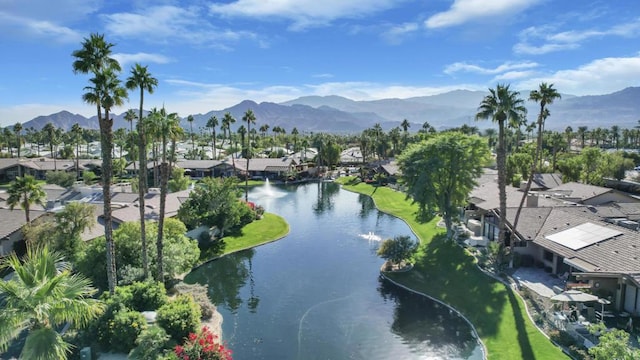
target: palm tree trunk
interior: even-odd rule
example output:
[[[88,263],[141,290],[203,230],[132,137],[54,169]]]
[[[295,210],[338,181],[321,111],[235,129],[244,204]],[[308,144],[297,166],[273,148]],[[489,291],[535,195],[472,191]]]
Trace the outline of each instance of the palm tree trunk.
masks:
[[[505,163],[506,158],[504,121],[499,121],[499,131],[498,148],[496,152],[497,157],[496,161],[497,163],[499,195],[499,235],[498,239],[501,247],[505,247],[506,233],[506,180]]]
[[[80,177],[79,162],[79,142],[76,141],[76,180]]]
[[[143,266],[143,275],[145,280],[149,278],[149,270],[147,248],[145,214],[145,197],[147,190],[147,177],[146,154],[146,144],[145,127],[141,116],[140,116],[138,122],[139,144],[139,152],[138,157],[139,161],[138,178],[138,203],[140,219],[141,239],[142,260]],[[142,95],[141,100],[140,114],[142,114]]]
[[[156,246],[157,248],[157,266],[158,272],[157,277],[157,281],[164,282],[163,250],[163,232],[166,201],[168,177],[168,165],[166,161],[166,146],[167,141],[163,135],[162,146],[162,162],[160,165],[160,206],[158,224],[158,230]]]
[[[531,165],[529,176],[522,197],[515,215],[514,221],[512,225],[512,231],[515,235],[520,215],[522,208],[531,188],[533,178],[536,171],[539,158],[541,162],[542,143],[542,139],[543,135],[542,131],[544,107],[542,105],[538,120],[538,132],[536,148],[533,161]]]
[[[115,254],[115,244],[113,238],[113,229],[111,209],[111,202],[110,185],[112,177],[112,146],[113,140],[112,121],[109,117],[109,112],[105,110],[105,119],[99,118],[102,159],[102,180],[103,192],[104,212],[103,216],[104,220],[106,247],[107,269],[107,273],[109,289],[110,294],[114,294],[117,284]]]

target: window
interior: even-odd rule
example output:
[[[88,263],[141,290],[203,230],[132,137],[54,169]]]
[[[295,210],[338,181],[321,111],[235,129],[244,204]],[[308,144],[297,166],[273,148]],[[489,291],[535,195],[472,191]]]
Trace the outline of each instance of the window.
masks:
[[[544,260],[549,261],[553,261],[554,254],[553,253],[546,250],[545,249],[543,256]]]

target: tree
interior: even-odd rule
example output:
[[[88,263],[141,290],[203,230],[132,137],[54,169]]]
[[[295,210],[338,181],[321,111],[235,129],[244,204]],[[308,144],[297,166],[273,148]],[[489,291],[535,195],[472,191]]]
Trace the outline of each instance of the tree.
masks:
[[[526,114],[526,109],[524,105],[524,101],[519,97],[519,92],[510,90],[510,85],[499,85],[494,89],[489,89],[490,94],[486,96],[482,101],[475,116],[476,120],[484,119],[482,120],[490,119],[494,122],[498,122],[498,144],[496,150],[496,160],[498,172],[499,202],[499,241],[501,247],[505,245],[506,229],[506,166],[505,127],[507,126],[520,124],[521,120]]]
[[[219,124],[219,122],[216,116],[211,116],[213,117],[209,118],[207,122],[206,127],[211,129],[212,143],[212,158],[217,161],[216,144],[216,128]]]
[[[201,225],[205,225],[209,227],[216,227],[221,233],[221,238],[227,232],[236,230],[249,223],[254,220],[255,216],[247,204],[238,200],[242,192],[238,188],[234,179],[230,178],[206,178],[189,194],[189,198],[180,206],[178,213],[178,218],[190,228],[194,228]]]
[[[553,104],[555,99],[560,99],[561,95],[557,90],[553,88],[553,84],[548,84],[544,82],[539,85],[539,89],[531,91],[530,94],[529,99],[534,101],[540,104],[540,111],[538,115],[537,122],[538,129],[536,150],[526,185],[512,225],[512,230],[515,234],[516,231],[520,215],[522,208],[531,188],[534,175],[542,166],[542,148],[543,132],[546,119],[550,114],[547,105]],[[555,167],[555,151],[554,153],[554,169]]]
[[[251,141],[247,141],[246,148],[246,166],[245,189],[245,201],[249,202],[248,201],[248,190],[249,168],[249,162],[252,155],[251,145]],[[242,120],[247,123],[247,132],[250,133],[251,131],[251,124],[255,124],[256,118],[254,114],[251,109],[248,109],[243,116]]]
[[[184,190],[188,189],[189,185],[191,184],[191,180],[190,176],[184,176],[184,169],[176,167],[171,170],[171,179],[168,183],[168,187],[170,192],[175,192]]]
[[[82,129],[78,123],[75,123],[72,127],[70,133],[71,131],[71,136],[75,144],[76,150],[75,159],[76,165],[75,163],[76,171],[76,179],[80,178],[79,157],[79,146],[80,142],[82,139]]]
[[[18,122],[13,126],[13,130],[16,136],[17,154],[18,158],[22,157],[21,156],[22,138],[22,132],[23,128],[22,123]],[[18,176],[21,176],[21,168],[19,165],[18,170]]]
[[[186,119],[190,126],[190,136],[192,144],[192,150],[195,151],[195,142],[194,138],[193,125],[194,119],[193,115],[188,115],[187,119]]]
[[[146,158],[147,152],[147,144],[145,130],[145,124],[143,116],[144,92],[153,93],[158,84],[158,80],[149,73],[147,66],[142,66],[136,63],[131,70],[131,74],[127,79],[125,86],[131,90],[138,88],[140,91],[140,98],[138,118],[138,133],[139,137],[138,146],[138,158],[139,162],[138,181],[138,196],[140,220],[141,232],[141,241],[143,268],[145,279],[149,277],[148,264],[148,259],[146,251],[145,210],[145,197],[147,190],[147,162]]]
[[[236,122],[236,119],[228,112],[226,112],[223,117],[222,122],[223,131],[223,135],[224,137],[224,132],[228,133],[229,139],[229,145],[231,148],[231,125]],[[232,164],[234,175],[235,177],[236,173],[235,158],[235,154],[231,153]]]
[[[418,244],[408,236],[396,236],[392,239],[387,239],[383,241],[377,251],[377,255],[390,262],[397,265],[410,258],[418,247]]]
[[[26,257],[23,262],[13,253],[2,261],[2,268],[10,268],[16,274],[10,281],[0,281],[0,346],[1,351],[6,350],[9,343],[25,330],[29,332],[20,356],[21,359],[36,359],[53,360],[66,359],[71,349],[72,345],[64,341],[61,334],[57,331],[62,325],[69,324],[75,327],[82,328],[98,317],[104,306],[99,300],[92,298],[95,290],[87,279],[71,272],[70,264],[65,262],[59,254],[50,251],[46,248],[28,247]]]
[[[489,158],[489,151],[485,141],[476,135],[466,135],[456,132],[447,132],[438,134],[425,141],[410,145],[397,160],[402,173],[400,180],[407,186],[407,193],[419,206],[422,213],[429,215],[437,210],[442,215],[450,238],[453,234],[453,222],[459,213],[459,208],[465,204],[469,193],[476,184],[475,179],[481,175],[483,166]]]
[[[17,177],[11,184],[8,190],[9,197],[7,199],[7,203],[12,211],[17,204],[25,211],[26,224],[30,224],[30,209],[31,205],[36,204],[44,206],[46,199],[46,194],[40,185],[32,175],[26,175],[23,177]]]
[[[126,89],[121,85],[121,81],[117,77],[121,69],[118,61],[111,57],[113,44],[106,41],[103,35],[91,34],[90,38],[85,38],[82,44],[82,48],[73,52],[74,59],[73,66],[74,73],[90,74],[94,76],[89,80],[90,85],[84,88],[87,92],[82,95],[85,103],[96,105],[97,115],[100,131],[100,137],[102,161],[102,178],[104,210],[103,214],[106,243],[107,270],[109,282],[109,290],[112,295],[116,286],[116,274],[115,251],[112,237],[113,227],[111,212],[112,149],[113,143],[113,120],[109,115],[113,107],[121,106],[127,96]]]
[[[167,160],[167,145],[169,140],[177,137],[182,130],[179,123],[180,119],[177,113],[173,113],[167,114],[163,107],[160,111],[152,110],[152,114],[149,118],[149,122],[147,126],[155,136],[161,139],[161,153],[162,161],[160,165],[160,205],[158,223],[158,231],[156,243],[157,249],[157,254],[158,276],[157,281],[164,282],[163,255],[163,238],[164,222],[168,181],[170,173],[170,166]]]
[[[58,144],[57,143],[56,134],[56,129],[54,125],[50,122],[49,122],[43,127],[43,131],[46,133],[46,137],[48,140],[51,156],[53,158],[54,162],[54,170],[57,170],[56,155],[54,149],[54,145]]]
[[[640,350],[631,346],[630,345],[629,340],[630,334],[623,330],[617,329],[608,330],[603,322],[590,326],[589,331],[593,334],[600,333],[599,340],[597,345],[589,349],[589,354],[594,357],[594,360],[625,360],[640,359]]]
[[[577,134],[578,136],[581,140],[581,148],[584,148],[585,146],[585,139],[587,134],[588,128],[587,126],[580,126],[579,128],[578,126]]]

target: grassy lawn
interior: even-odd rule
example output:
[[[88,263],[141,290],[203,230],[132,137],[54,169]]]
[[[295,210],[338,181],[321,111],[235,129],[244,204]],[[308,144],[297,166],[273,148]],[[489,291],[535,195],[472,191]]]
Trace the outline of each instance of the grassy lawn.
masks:
[[[527,316],[524,303],[510,288],[481,272],[475,265],[475,259],[462,248],[452,242],[445,241],[444,229],[436,227],[438,218],[424,224],[416,220],[417,206],[406,200],[405,195],[385,187],[378,188],[362,183],[355,185],[347,185],[348,179],[339,179],[345,189],[372,196],[379,210],[396,216],[406,221],[422,242],[414,260],[415,266],[412,271],[405,273],[388,274],[390,278],[415,290],[427,294],[450,304],[466,316],[474,325],[488,351],[488,359],[569,359],[566,355],[537,330]]]
[[[240,235],[227,236],[222,239],[225,243],[225,247],[223,253],[217,253],[211,248],[202,251],[200,257],[201,261],[206,261],[224,255],[265,244],[279,239],[285,236],[289,233],[289,224],[280,216],[270,213],[265,213],[262,219],[254,221],[243,228]]]

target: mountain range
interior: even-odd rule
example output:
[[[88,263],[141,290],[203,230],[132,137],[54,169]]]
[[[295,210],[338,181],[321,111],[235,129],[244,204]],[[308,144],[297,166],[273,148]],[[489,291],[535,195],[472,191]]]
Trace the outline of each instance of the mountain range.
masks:
[[[379,123],[383,129],[388,130],[399,125],[406,118],[411,125],[410,130],[417,131],[426,122],[440,130],[465,124],[482,129],[495,126],[487,121],[474,122],[478,106],[488,92],[480,91],[456,90],[442,94],[402,99],[397,98],[366,101],[357,101],[338,96],[307,96],[280,103],[265,102],[259,103],[249,100],[245,100],[231,107],[221,110],[213,110],[205,114],[194,114],[193,130],[204,128],[209,118],[215,116],[220,120],[227,111],[237,120],[231,131],[236,130],[242,123],[241,119],[247,109],[251,109],[256,117],[256,128],[267,123],[271,129],[276,125],[289,132],[295,127],[301,132],[358,133]],[[590,96],[577,96],[565,94],[548,106],[550,114],[546,122],[546,130],[564,130],[568,125],[575,129],[579,126],[586,126],[590,129],[598,127],[608,128],[613,125],[617,125],[621,128],[632,128],[640,123],[640,87],[630,87],[610,94]],[[97,116],[89,118],[65,111],[45,116],[39,116],[23,124],[24,128],[32,127],[39,130],[49,122],[68,131],[75,122],[86,128],[98,128]],[[539,109],[539,104],[527,100],[528,122],[535,121]],[[114,115],[114,128],[129,127],[122,114]],[[185,128],[190,128],[184,117],[182,123]],[[525,98],[528,92],[521,92],[521,97]]]

